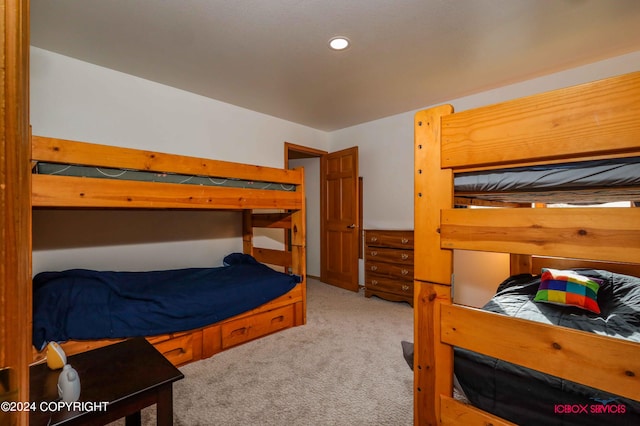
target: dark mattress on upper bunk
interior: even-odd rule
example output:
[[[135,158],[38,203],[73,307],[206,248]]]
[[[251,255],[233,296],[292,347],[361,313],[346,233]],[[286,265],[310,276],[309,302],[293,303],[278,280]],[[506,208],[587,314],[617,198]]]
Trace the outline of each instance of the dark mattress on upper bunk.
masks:
[[[456,377],[470,402],[477,407],[519,424],[528,425],[620,425],[640,424],[640,403],[589,387],[456,347],[454,366]],[[541,280],[540,276],[522,275],[511,277],[500,285],[496,294],[482,309],[524,319],[563,326],[640,343],[640,279],[633,277],[600,270],[578,269],[580,275],[603,280],[597,295],[600,315],[574,307],[534,302]],[[574,407],[586,407],[587,413],[561,413],[566,405]],[[595,413],[599,410],[612,412]]]
[[[487,171],[472,172],[456,174],[454,182],[456,194],[462,196],[466,195],[476,198],[515,202],[578,202],[584,199],[594,201],[602,200],[607,201],[629,201],[640,200],[640,157],[631,157],[608,160],[599,160],[543,166],[520,167]]]
[[[170,173],[162,173],[138,170],[122,169],[76,165],[62,164],[42,162],[38,162],[34,168],[33,173],[38,174],[70,176],[135,181],[196,185],[205,186],[215,186],[254,189],[266,190],[295,191],[295,185],[291,185],[260,181],[256,181],[219,177],[201,176]]]
[[[295,287],[302,279],[298,276],[278,272],[258,262],[250,255],[235,253],[224,258],[225,266],[209,268],[195,268],[142,272],[117,272],[76,269],[59,272],[41,272],[33,278],[33,345],[40,351],[49,341],[62,342],[68,340],[118,338],[156,335],[199,328],[253,309],[286,293]]]

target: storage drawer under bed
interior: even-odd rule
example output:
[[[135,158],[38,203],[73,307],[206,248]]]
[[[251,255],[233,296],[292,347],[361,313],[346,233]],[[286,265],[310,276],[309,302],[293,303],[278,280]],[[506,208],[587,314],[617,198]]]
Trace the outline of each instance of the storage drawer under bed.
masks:
[[[146,338],[149,342],[173,364],[176,366],[182,365],[202,358],[202,330],[198,330],[189,332]]]
[[[254,339],[286,328],[293,327],[295,320],[295,312],[294,305],[289,305],[262,313],[231,321],[221,324],[221,334],[222,350]]]

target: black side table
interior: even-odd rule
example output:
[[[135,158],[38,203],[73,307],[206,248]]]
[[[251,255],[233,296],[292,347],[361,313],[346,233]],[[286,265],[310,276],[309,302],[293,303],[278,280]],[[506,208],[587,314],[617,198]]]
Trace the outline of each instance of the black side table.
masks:
[[[30,425],[103,425],[126,416],[126,425],[141,425],[140,409],[157,404],[157,425],[173,425],[173,382],[181,379],[185,376],[144,338],[135,338],[68,357],[67,363],[77,370],[81,385],[80,400],[74,405],[66,407],[58,403],[57,381],[61,370],[50,371],[46,363],[30,366]]]

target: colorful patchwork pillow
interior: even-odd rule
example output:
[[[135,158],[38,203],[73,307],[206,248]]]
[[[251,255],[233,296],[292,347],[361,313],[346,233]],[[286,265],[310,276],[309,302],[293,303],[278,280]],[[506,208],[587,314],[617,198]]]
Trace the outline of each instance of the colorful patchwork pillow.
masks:
[[[565,271],[546,268],[542,268],[541,282],[534,300],[539,302],[578,307],[596,313],[600,313],[600,309],[597,302],[597,293],[603,280],[601,280],[580,275],[573,271]]]

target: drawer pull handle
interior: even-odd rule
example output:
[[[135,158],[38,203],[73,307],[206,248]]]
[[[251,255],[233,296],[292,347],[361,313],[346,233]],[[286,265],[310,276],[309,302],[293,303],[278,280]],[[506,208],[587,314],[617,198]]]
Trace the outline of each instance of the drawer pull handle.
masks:
[[[406,275],[410,272],[406,269],[402,269],[401,272],[402,275]]]
[[[230,335],[231,336],[243,335],[247,333],[248,331],[248,327],[242,327],[231,332]]]
[[[408,259],[409,255],[405,253],[402,253],[401,255],[401,259],[404,260]]]
[[[375,242],[379,239],[378,238],[374,236],[375,237],[371,237],[370,240],[371,242]]]
[[[409,288],[409,286],[407,285],[402,285],[402,289],[403,291],[407,291]]]
[[[162,353],[167,357],[169,357],[175,355],[180,355],[188,353],[186,352],[188,351],[184,348],[180,347],[178,348],[172,349]]]
[[[284,315],[279,315],[279,316],[272,318],[271,321],[272,324],[278,322],[283,322],[284,320]]]
[[[373,271],[376,271],[377,270],[377,266],[375,265],[373,265],[369,268]]]
[[[371,256],[377,256],[378,252],[377,254],[377,251],[372,251],[371,254]]]
[[[407,244],[409,240],[407,239],[409,238],[402,238],[401,241],[402,244]]]
[[[378,281],[376,280],[371,280],[373,281],[371,282],[373,286],[374,284],[374,286],[378,284]]]

